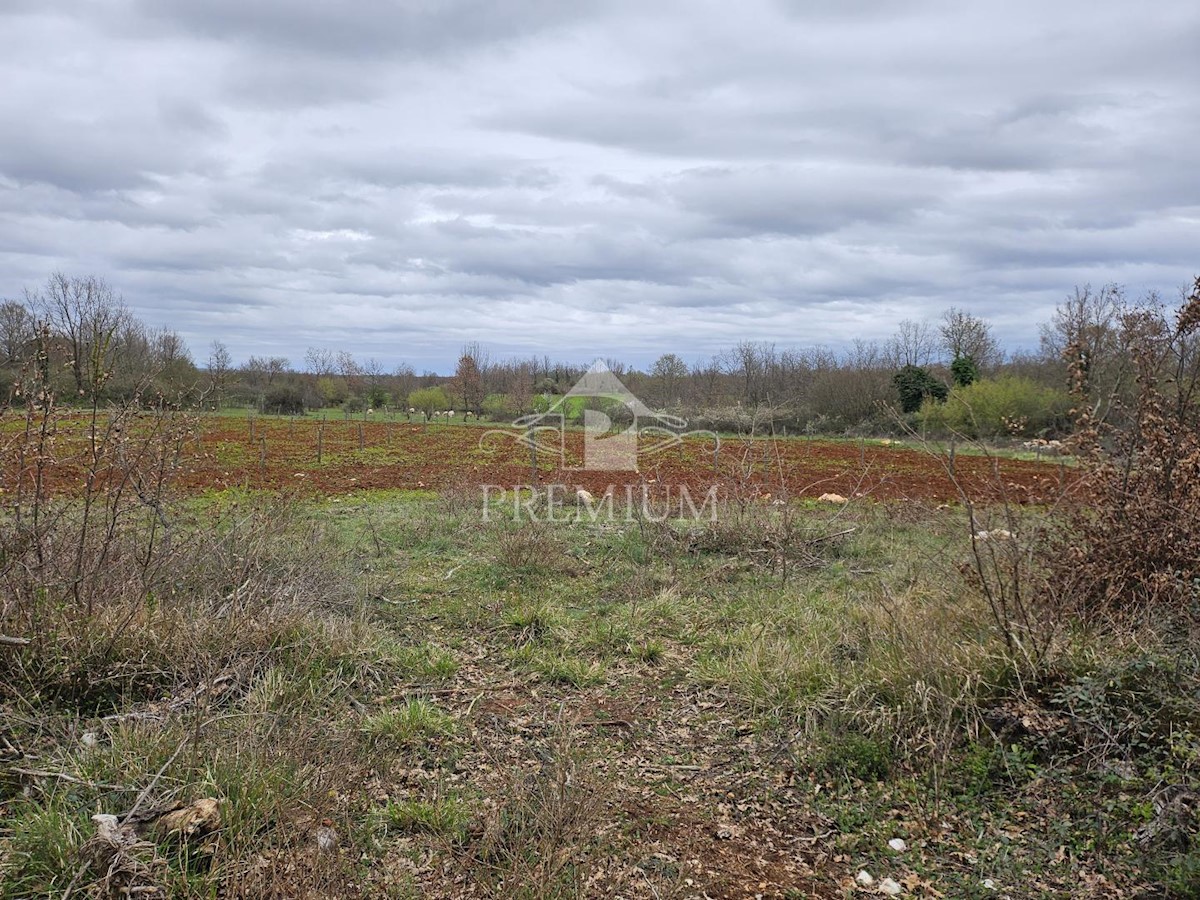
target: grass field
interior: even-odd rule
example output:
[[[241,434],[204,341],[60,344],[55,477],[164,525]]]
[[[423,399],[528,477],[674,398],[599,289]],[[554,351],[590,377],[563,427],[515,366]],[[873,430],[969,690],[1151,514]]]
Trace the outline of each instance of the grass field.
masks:
[[[1099,644],[1075,622],[1056,623],[1053,651],[1032,668],[1007,647],[978,585],[965,575],[974,553],[966,512],[939,488],[867,491],[843,506],[766,486],[725,498],[715,519],[660,521],[637,512],[610,520],[515,521],[504,503],[482,511],[478,479],[430,480],[419,491],[371,484],[359,450],[329,443],[338,492],[263,490],[252,477],[199,485],[183,460],[182,493],[161,517],[138,503],[116,516],[99,565],[71,564],[80,500],[47,498],[62,556],[7,567],[2,633],[31,639],[0,647],[0,896],[245,897],[843,897],[899,894],[915,897],[1192,897],[1200,885],[1200,859],[1162,814],[1193,779],[1200,755],[1196,710],[1200,671],[1190,637],[1147,625]],[[419,465],[441,464],[463,429],[430,428],[376,442],[390,467],[412,445],[433,448]],[[879,484],[937,484],[926,457],[890,447],[871,459]],[[212,799],[221,819],[187,830],[134,830],[141,817]],[[977,524],[1034,536],[1043,511],[1038,505],[979,507]],[[118,846],[97,844],[98,812],[133,830]],[[1017,537],[998,548],[1000,570],[1027,578]],[[797,443],[797,462],[832,458],[825,445]],[[6,521],[7,560],[25,553]],[[282,464],[317,479],[321,465]],[[906,452],[913,468],[888,466]],[[207,429],[205,453],[221,442]]]

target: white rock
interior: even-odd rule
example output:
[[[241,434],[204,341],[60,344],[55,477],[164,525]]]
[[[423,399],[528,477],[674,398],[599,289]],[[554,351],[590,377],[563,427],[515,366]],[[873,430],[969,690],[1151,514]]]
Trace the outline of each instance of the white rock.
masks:
[[[995,541],[1005,541],[1014,539],[1014,535],[1011,531],[1004,529],[995,529],[990,531],[984,530],[976,532],[975,537],[976,541],[980,542]]]
[[[888,846],[894,851],[899,853],[907,851],[907,844],[902,838],[894,838],[888,841]]]
[[[119,829],[119,820],[117,816],[109,814],[96,814],[91,817],[92,822],[96,825],[97,832],[97,836],[105,840],[114,841],[118,841]]]
[[[897,896],[904,892],[901,885],[893,879],[889,877],[884,879],[879,886],[880,891],[885,894],[891,896]]]
[[[730,840],[741,835],[743,830],[741,827],[731,824],[723,823],[718,825],[715,831],[715,837],[719,840]]]
[[[339,837],[336,831],[331,826],[328,820],[324,820],[322,824],[316,831],[316,840],[318,848],[321,852],[330,852],[335,849],[338,843]]]
[[[86,731],[81,735],[80,740],[85,747],[92,748],[98,746],[99,741],[99,737],[97,733],[93,731]]]
[[[856,876],[855,880],[858,885],[865,887],[872,887],[875,883],[875,879],[866,870],[860,870]]]
[[[990,878],[985,878],[982,882],[982,886],[988,890],[996,890],[996,886],[994,880]]]

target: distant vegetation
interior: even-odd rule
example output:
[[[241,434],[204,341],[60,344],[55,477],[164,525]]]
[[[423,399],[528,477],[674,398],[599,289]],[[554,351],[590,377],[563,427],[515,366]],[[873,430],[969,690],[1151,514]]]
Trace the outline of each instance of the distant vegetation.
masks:
[[[884,343],[858,341],[841,353],[824,348],[792,349],[769,343],[746,341],[693,366],[674,353],[664,353],[646,372],[609,359],[609,366],[646,404],[685,417],[695,427],[738,433],[888,435],[913,426],[928,434],[958,432],[971,437],[1058,438],[1069,428],[1070,363],[1063,351],[1077,346],[1087,370],[1082,390],[1104,420],[1130,396],[1135,321],[1165,318],[1163,301],[1154,295],[1131,301],[1119,287],[1108,285],[1097,291],[1085,288],[1066,298],[1042,329],[1038,353],[1003,352],[985,319],[950,308],[936,323],[904,321]],[[586,365],[543,357],[497,360],[479,342],[464,346],[454,374],[418,373],[403,363],[390,370],[376,359],[359,360],[351,351],[312,347],[300,364],[281,356],[254,356],[236,365],[224,344],[217,340],[198,361],[175,332],[150,329],[132,315],[117,293],[100,278],[55,274],[39,289],[0,305],[0,372],[9,386],[29,383],[35,364],[62,402],[123,401],[212,409],[233,407],[286,416],[321,410],[351,415],[385,410],[423,419],[440,415],[501,421],[551,406],[584,373]],[[575,400],[565,411],[576,422],[582,418],[584,402]],[[899,409],[907,419],[899,423],[890,410]]]
[[[417,424],[438,415],[523,412],[561,397],[579,371],[542,362],[495,364],[469,347],[454,378],[376,373],[344,356],[333,371],[292,372],[284,360],[197,369],[175,343],[136,324],[102,284],[58,278],[5,319],[29,329],[5,351],[13,386],[0,428],[0,897],[710,897],[761,896],[1198,897],[1200,882],[1200,278],[1178,309],[1082,290],[1058,310],[1038,359],[1002,361],[987,345],[954,342],[956,322],[986,336],[986,326],[963,313],[945,317],[948,367],[935,362],[931,328],[906,322],[889,348],[861,346],[840,361],[745,343],[698,372],[669,360],[626,380],[653,403],[738,432],[893,429],[905,442],[730,440],[719,461],[698,444],[670,450],[671,465],[632,476],[722,481],[713,517],[685,517],[658,501],[619,507],[613,521],[592,517],[590,492],[521,491],[517,507],[483,495],[475,478],[491,453],[469,429]],[[437,491],[364,490],[341,480],[336,497],[300,488],[311,476],[384,458],[429,477],[428,449],[440,435],[471,464]],[[413,423],[240,422],[195,411],[239,401],[288,415],[311,390],[368,415],[402,396]],[[185,489],[202,462],[216,472],[267,464],[267,444],[307,424],[318,445],[286,457],[287,484],[267,491],[245,479],[199,493]],[[999,458],[987,437],[1061,434],[1069,464]],[[786,465],[812,464],[812,483],[789,482]],[[953,496],[919,491],[931,468]]]

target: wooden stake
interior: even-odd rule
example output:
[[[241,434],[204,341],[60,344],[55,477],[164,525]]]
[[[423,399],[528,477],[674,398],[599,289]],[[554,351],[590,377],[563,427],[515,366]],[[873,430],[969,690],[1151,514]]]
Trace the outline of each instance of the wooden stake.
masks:
[[[537,456],[534,427],[531,424],[527,432],[527,436],[530,448],[531,470],[531,479],[533,484],[536,485],[538,481]]]

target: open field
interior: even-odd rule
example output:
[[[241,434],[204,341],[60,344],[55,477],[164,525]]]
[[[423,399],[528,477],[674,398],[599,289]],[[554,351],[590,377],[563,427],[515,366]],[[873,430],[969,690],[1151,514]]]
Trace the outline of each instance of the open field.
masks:
[[[651,458],[641,474],[539,470],[539,480],[601,490],[608,484],[723,489],[706,516],[661,516],[663,493],[609,516],[546,516],[546,499],[485,504],[481,485],[528,483],[527,450],[508,439],[481,445],[478,427],[327,423],[316,460],[314,424],[148,415],[135,411],[103,424],[89,465],[83,418],[49,419],[24,442],[11,419],[4,435],[27,470],[5,467],[0,636],[0,896],[530,898],[1191,897],[1200,885],[1200,861],[1190,845],[1200,752],[1200,665],[1188,620],[1128,622],[1097,640],[1095,627],[1070,616],[1015,622],[1019,593],[1040,591],[1048,504],[1076,473],[1075,467],[964,454],[949,460],[889,445],[800,439],[724,441],[714,471],[711,446],[697,440]],[[835,490],[849,503],[814,502]],[[568,462],[582,436],[568,433]]]
[[[317,496],[371,489],[440,490],[451,486],[528,484],[533,480],[528,449],[517,442],[511,430],[476,426],[347,421],[320,422],[262,417],[251,420],[211,415],[201,420],[200,437],[182,444],[177,484],[190,493],[237,488],[296,491]],[[538,481],[583,487],[599,495],[611,486],[620,494],[628,488],[660,492],[685,486],[698,499],[714,484],[727,496],[815,497],[826,492],[884,500],[956,501],[960,497],[943,460],[931,453],[882,442],[813,439],[723,438],[716,454],[712,441],[693,439],[639,460],[640,472],[581,471],[583,433],[566,432],[566,470],[544,453],[539,460]],[[1066,465],[965,452],[955,455],[955,473],[961,487],[980,499],[1007,499],[1020,503],[1044,501],[1057,495],[1072,472]],[[82,478],[87,421],[67,418],[59,423],[56,459],[45,476],[50,490],[70,490]]]

